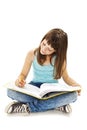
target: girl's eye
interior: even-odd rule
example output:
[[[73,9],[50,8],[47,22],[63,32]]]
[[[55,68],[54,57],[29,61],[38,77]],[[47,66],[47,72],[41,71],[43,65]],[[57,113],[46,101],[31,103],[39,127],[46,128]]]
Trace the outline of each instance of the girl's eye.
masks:
[[[48,47],[48,51],[52,51],[49,49]]]
[[[53,51],[49,49],[47,49],[50,51]]]
[[[45,45],[47,44],[43,43],[44,46],[47,46]]]
[[[49,51],[53,51],[53,49],[52,48],[48,48]]]

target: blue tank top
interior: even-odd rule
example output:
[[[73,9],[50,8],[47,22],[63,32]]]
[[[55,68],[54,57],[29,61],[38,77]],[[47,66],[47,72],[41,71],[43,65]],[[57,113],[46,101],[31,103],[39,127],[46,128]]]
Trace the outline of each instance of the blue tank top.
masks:
[[[37,62],[37,58],[35,55],[33,62],[33,82],[37,82],[46,83],[58,83],[58,80],[54,79],[53,73],[54,69],[54,66],[50,64],[48,65],[41,65]]]

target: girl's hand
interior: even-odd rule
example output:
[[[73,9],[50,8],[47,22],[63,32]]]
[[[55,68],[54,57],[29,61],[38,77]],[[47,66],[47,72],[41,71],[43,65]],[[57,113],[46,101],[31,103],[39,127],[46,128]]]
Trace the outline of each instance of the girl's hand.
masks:
[[[81,90],[76,91],[78,92],[78,96],[82,95],[81,94],[82,87],[80,86],[79,85],[80,89]]]
[[[19,87],[24,87],[24,86],[26,82],[26,81],[22,79],[18,79],[15,81],[15,85]]]

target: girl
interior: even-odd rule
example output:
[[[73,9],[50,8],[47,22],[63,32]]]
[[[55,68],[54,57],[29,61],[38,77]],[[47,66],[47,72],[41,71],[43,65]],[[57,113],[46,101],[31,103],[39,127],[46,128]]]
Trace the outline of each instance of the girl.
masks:
[[[16,86],[21,87],[22,87],[25,85],[27,76],[30,70],[31,66],[33,66],[33,78],[30,84],[40,87],[41,84],[46,83],[58,83],[58,81],[61,77],[65,82],[67,84],[73,86],[80,86],[79,84],[75,82],[72,78],[69,77],[67,70],[67,56],[68,38],[67,33],[66,33],[61,29],[56,28],[49,31],[42,39],[40,43],[39,47],[33,50],[29,51],[26,57],[24,65],[22,70],[19,76],[15,82]],[[51,98],[47,100],[41,100],[25,94],[8,89],[7,93],[8,97],[12,98],[13,100],[17,100],[17,102],[13,102],[6,107],[6,112],[10,114],[15,113],[25,113],[36,112],[40,112],[44,111],[57,109],[67,113],[71,112],[71,108],[69,104],[76,101],[77,99],[77,94],[78,96],[80,92],[78,90],[78,94],[77,92],[73,92],[65,94]]]

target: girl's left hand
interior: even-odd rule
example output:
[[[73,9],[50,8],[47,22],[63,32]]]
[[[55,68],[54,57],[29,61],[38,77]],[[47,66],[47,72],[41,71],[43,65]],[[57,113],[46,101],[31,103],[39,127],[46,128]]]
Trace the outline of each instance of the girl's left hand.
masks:
[[[78,92],[78,96],[82,95],[81,94],[82,88],[83,87],[79,86],[80,88],[81,89],[76,92]]]

